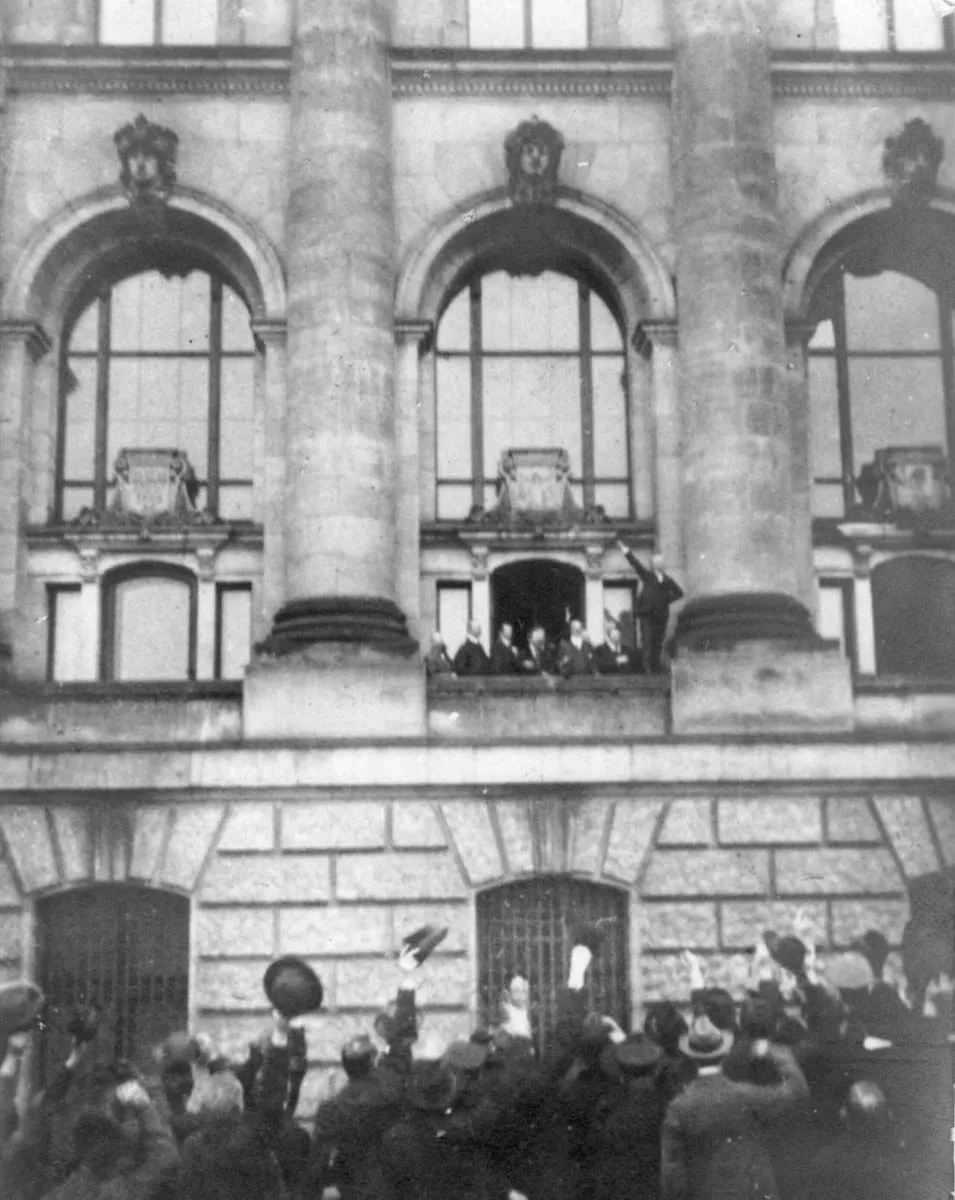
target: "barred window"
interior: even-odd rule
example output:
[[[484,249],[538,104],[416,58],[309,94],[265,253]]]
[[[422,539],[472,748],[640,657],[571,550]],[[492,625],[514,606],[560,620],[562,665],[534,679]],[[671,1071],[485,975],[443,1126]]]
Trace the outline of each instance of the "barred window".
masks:
[[[485,1021],[497,1022],[501,995],[516,970],[525,975],[530,982],[532,1031],[539,1049],[546,1045],[555,1028],[558,992],[566,983],[574,927],[582,922],[606,921],[605,942],[589,973],[589,1005],[592,1010],[611,1016],[625,1029],[629,1028],[630,1016],[628,896],[621,890],[564,876],[542,876],[497,887],[479,894],[477,905],[480,1004]]]

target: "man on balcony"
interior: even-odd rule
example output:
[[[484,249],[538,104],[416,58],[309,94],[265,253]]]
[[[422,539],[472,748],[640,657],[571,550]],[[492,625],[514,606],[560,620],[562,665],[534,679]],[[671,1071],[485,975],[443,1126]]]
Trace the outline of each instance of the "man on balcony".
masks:
[[[561,642],[558,654],[558,669],[565,678],[576,676],[591,675],[596,673],[593,650],[584,633],[583,623],[577,618],[570,621],[569,637]]]
[[[513,626],[508,622],[502,622],[498,636],[492,647],[490,658],[490,675],[518,675],[522,673],[521,659],[516,648],[513,643]]]
[[[623,541],[618,538],[617,545],[635,571],[642,584],[635,608],[640,621],[643,652],[649,672],[656,674],[662,672],[662,652],[668,624],[670,605],[683,597],[683,589],[665,572],[663,556],[657,553],[652,556],[650,569],[643,565]]]

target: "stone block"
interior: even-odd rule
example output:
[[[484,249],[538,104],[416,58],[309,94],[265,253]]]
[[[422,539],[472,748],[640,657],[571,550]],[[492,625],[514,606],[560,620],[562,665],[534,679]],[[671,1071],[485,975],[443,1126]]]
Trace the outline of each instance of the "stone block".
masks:
[[[516,874],[531,874],[535,869],[534,840],[527,807],[522,801],[497,802],[494,807],[504,849],[505,858],[510,872]]]
[[[170,810],[164,807],[151,806],[137,809],[133,816],[133,831],[129,873],[132,878],[150,880],[158,874],[159,868],[171,815]]]
[[[234,804],[219,840],[218,846],[219,852],[268,851],[275,849],[275,806],[270,803],[249,802]]]
[[[201,957],[208,958],[243,955],[272,956],[276,954],[274,932],[274,911],[267,908],[239,908],[233,909],[199,908],[195,915],[194,938],[196,953]]]
[[[816,798],[780,798],[720,800],[717,805],[718,836],[721,844],[817,843],[822,839],[820,801]]]
[[[336,894],[339,901],[382,900],[438,900],[467,897],[467,890],[456,864],[449,853],[428,853],[404,852],[385,854],[353,854],[340,857],[337,862]]]
[[[666,850],[658,849],[653,852],[643,881],[642,894],[648,897],[656,895],[678,896],[763,894],[769,890],[769,854],[759,850]]]
[[[643,906],[641,913],[641,944],[644,949],[715,949],[717,945],[716,909],[714,904],[648,903]]]
[[[671,665],[671,707],[674,732],[716,734],[798,732],[832,733],[851,730],[853,722],[853,701],[849,662],[835,649],[800,648],[789,642],[747,642],[728,650],[694,651],[683,649]]]
[[[279,940],[278,953],[314,956],[337,955],[387,954],[392,948],[391,913],[388,907],[348,906],[323,907],[286,907],[279,911]]]
[[[725,901],[720,904],[722,943],[723,948],[729,950],[752,950],[764,931],[771,929],[781,936],[791,934],[793,918],[798,910],[803,909],[812,920],[817,946],[825,946],[828,940],[826,902],[822,901],[812,901],[804,904],[796,901],[783,902]]]
[[[630,883],[636,881],[651,845],[664,802],[660,800],[618,800],[615,804],[609,841],[603,867],[605,873]]]
[[[832,900],[831,905],[832,933],[834,947],[846,947],[870,929],[880,931],[892,945],[900,945],[903,927],[908,918],[909,906],[906,900],[861,899],[857,900]]]
[[[195,992],[196,1003],[199,1008],[226,1011],[246,1009],[269,1009],[269,1003],[263,989],[263,977],[270,960],[270,955],[259,959],[251,959],[241,962],[200,959],[196,969]]]
[[[385,807],[382,802],[319,801],[300,803],[287,803],[282,805],[281,832],[282,848],[288,850],[333,849],[366,849],[383,847],[385,832]]]
[[[657,840],[657,845],[710,845],[713,839],[712,804],[709,799],[683,799],[671,801]]]
[[[195,888],[220,826],[224,810],[221,805],[189,805],[179,807],[174,810],[173,824],[162,866],[161,877],[164,883],[191,891]]]
[[[9,863],[0,859],[0,905],[9,906],[20,905],[21,897]]]
[[[587,799],[575,807],[572,832],[570,865],[573,870],[596,875],[600,870],[600,858],[612,812],[612,802],[608,799]]]
[[[24,926],[23,915],[18,912],[0,912],[0,961],[7,963],[18,961],[23,957],[24,948]]]
[[[929,807],[936,834],[946,863],[950,867],[955,866],[955,800],[949,799],[934,798],[929,800]]]
[[[420,848],[441,847],[446,846],[446,839],[433,805],[427,802],[409,801],[395,801],[392,806],[392,841],[395,848],[408,847]]]
[[[336,981],[335,998],[338,1007],[382,1007],[393,997],[396,986],[396,972],[393,960],[381,958],[340,960],[334,964]],[[439,954],[430,959],[426,989],[422,987],[422,998],[426,1003],[442,1006],[466,1006],[471,998],[472,980],[472,969],[468,958],[447,956]]]
[[[642,956],[640,966],[642,981],[642,998],[644,1005],[655,1000],[669,1000],[679,1003],[688,1003],[690,998],[690,981],[686,966],[679,953],[655,953]],[[750,960],[749,955],[728,955],[704,954],[704,975],[708,985],[724,987],[736,996],[744,991],[749,972]]]
[[[881,796],[875,798],[874,803],[897,856],[907,877],[911,878],[938,870],[939,863],[921,798],[912,796]]]
[[[863,849],[841,848],[824,849],[788,850],[775,850],[776,886],[780,895],[899,892],[903,889],[903,883],[890,853],[884,848]]]
[[[311,901],[327,901],[330,895],[329,860],[323,856],[284,856],[230,855],[216,858],[209,864],[200,888],[202,898],[207,902],[272,904]]]
[[[500,878],[503,873],[503,867],[495,833],[486,802],[480,799],[445,802],[440,806],[454,846],[472,885],[483,884]]]
[[[29,894],[44,888],[54,886],[60,882],[47,820],[45,808],[38,806],[13,806],[0,809],[0,822],[12,862],[25,892]]]
[[[828,839],[831,843],[881,843],[884,838],[872,813],[867,799],[860,797],[830,797],[825,802]]]
[[[51,810],[54,828],[64,880],[72,883],[88,880],[91,872],[91,848],[89,830],[89,809],[78,807],[64,807]]]
[[[254,659],[247,670],[244,686],[243,731],[246,739],[314,740],[321,739],[365,740],[378,737],[392,739],[424,736],[427,727],[424,674],[416,656],[407,659],[382,655],[363,646],[343,646],[321,652],[310,650],[276,659]]]

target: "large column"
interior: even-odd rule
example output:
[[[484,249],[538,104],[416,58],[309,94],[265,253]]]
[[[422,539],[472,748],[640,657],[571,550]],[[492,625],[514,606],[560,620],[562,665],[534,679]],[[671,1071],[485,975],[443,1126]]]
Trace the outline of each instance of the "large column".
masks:
[[[291,70],[290,188],[288,211],[288,382],[287,419],[286,604],[277,615],[269,648],[275,650],[323,642],[369,643],[387,651],[409,654],[414,650],[396,602],[396,444],[393,300],[395,265],[392,176],[389,0],[299,0]]]
[[[812,685],[825,658],[808,659],[817,642],[805,603],[805,555],[812,538],[807,510],[794,489],[794,426],[790,418],[782,297],[782,236],[776,208],[770,47],[772,0],[671,0],[675,62],[672,112],[679,309],[679,381],[681,406],[686,603],[678,620],[674,697],[674,728],[785,728],[827,720],[845,724],[852,703],[844,688],[837,688],[841,717],[833,717],[832,704],[820,704]]]

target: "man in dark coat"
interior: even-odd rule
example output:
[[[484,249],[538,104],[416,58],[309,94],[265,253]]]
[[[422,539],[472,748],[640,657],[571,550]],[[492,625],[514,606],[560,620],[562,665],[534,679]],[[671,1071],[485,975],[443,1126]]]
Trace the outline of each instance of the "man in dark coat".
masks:
[[[648,671],[655,674],[662,671],[662,651],[665,640],[671,604],[683,597],[683,589],[665,572],[663,557],[658,554],[653,554],[650,570],[638,559],[622,540],[618,539],[617,545],[638,576],[642,585],[637,601],[636,611],[640,620],[643,649]]]
[[[469,621],[466,640],[459,648],[455,654],[453,662],[454,674],[459,677],[482,676],[488,674],[490,665],[489,657],[480,640],[481,634],[481,627],[479,622]]]
[[[436,631],[432,634],[430,649],[423,659],[427,677],[452,674],[454,669],[452,661],[447,651],[444,639],[440,632]]]
[[[537,625],[532,628],[529,636],[527,654],[522,664],[523,673],[537,675],[556,674],[557,670],[555,655],[552,647],[548,644],[543,626]]]
[[[518,675],[522,673],[521,657],[513,643],[513,626],[508,622],[503,622],[492,648],[490,656],[490,675]]]
[[[595,1111],[591,1128],[592,1158],[591,1176],[593,1200],[658,1200],[659,1190],[661,1128],[666,1108],[666,1099],[659,1070],[663,1060],[662,1051],[645,1035],[634,1035],[621,1042],[607,1044],[601,1056],[601,1065],[612,1082]]]
[[[644,668],[641,653],[636,647],[630,648],[623,646],[619,624],[615,622],[607,625],[607,640],[594,651],[594,660],[597,672],[601,675],[630,674],[642,673]]]
[[[595,674],[594,654],[591,646],[584,633],[583,623],[577,619],[570,621],[569,637],[562,641],[559,648],[557,660],[558,669],[565,678]]]

